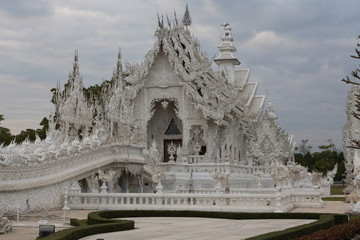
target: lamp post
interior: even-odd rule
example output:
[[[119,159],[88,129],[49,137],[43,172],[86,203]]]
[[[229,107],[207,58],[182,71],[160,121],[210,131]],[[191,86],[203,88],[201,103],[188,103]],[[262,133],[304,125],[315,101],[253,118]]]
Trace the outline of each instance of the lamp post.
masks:
[[[61,209],[64,210],[64,226],[66,223],[66,211],[71,209],[67,206],[68,203],[68,199],[67,201],[68,197],[68,193],[67,186],[65,186],[64,202],[64,207]]]

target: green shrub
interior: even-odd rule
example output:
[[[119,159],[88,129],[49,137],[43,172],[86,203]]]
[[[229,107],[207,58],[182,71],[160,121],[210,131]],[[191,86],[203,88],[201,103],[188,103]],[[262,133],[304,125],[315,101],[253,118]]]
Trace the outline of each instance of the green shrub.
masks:
[[[76,218],[71,218],[70,221],[70,225],[77,227],[80,226],[86,226],[87,224],[87,219],[82,220],[74,219]]]
[[[116,221],[111,221],[107,223],[98,224],[90,225],[83,225],[73,228],[63,230],[55,233],[46,237],[40,238],[37,239],[46,240],[75,240],[91,235],[102,233],[129,230],[134,229],[134,221],[126,220],[114,220]]]
[[[335,223],[335,219],[333,215],[320,215],[320,217],[319,221],[316,221],[312,223],[302,225],[291,228],[286,229],[282,231],[278,231],[265,234],[256,236],[255,237],[247,238],[247,240],[284,240],[297,238],[306,235],[313,233],[321,229],[326,229],[332,227]]]
[[[298,238],[298,240],[315,240],[313,239],[320,240],[348,240],[352,239],[358,234],[360,234],[360,219],[353,221],[339,225],[334,226],[328,229],[315,232],[315,233]]]

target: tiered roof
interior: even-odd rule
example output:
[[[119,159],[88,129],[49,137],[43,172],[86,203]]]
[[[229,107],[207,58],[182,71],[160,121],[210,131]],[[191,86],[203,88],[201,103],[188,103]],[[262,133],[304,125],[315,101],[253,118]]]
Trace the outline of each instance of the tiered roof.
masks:
[[[144,82],[148,73],[160,51],[164,52],[170,64],[179,78],[181,83],[185,88],[186,94],[192,98],[196,108],[202,112],[205,118],[213,119],[218,124],[226,124],[236,117],[246,123],[257,117],[262,113],[265,96],[256,96],[257,83],[253,82],[248,82],[250,69],[241,69],[235,70],[234,79],[233,83],[229,82],[222,71],[214,71],[211,67],[211,62],[201,50],[197,41],[191,34],[187,26],[178,23],[175,14],[175,20],[173,24],[167,19],[168,23],[166,28],[162,17],[158,22],[158,28],[155,33],[157,40],[152,48],[145,56],[145,60],[142,64],[129,67],[129,73],[128,80],[134,89],[135,95],[144,86]],[[240,62],[236,59],[235,64]]]

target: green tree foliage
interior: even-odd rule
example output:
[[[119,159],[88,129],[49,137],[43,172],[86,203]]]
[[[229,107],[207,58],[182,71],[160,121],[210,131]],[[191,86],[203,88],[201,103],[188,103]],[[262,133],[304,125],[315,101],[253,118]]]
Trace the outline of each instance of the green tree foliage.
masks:
[[[325,176],[327,172],[332,170],[336,164],[338,165],[337,172],[334,178],[335,181],[342,181],[345,177],[344,175],[345,171],[344,156],[343,151],[339,153],[336,149],[335,144],[333,144],[331,140],[327,140],[328,144],[319,146],[320,152],[316,152],[312,153],[309,151],[313,148],[307,145],[308,140],[302,140],[300,145],[294,150],[298,151],[294,154],[295,160],[297,163],[308,168],[309,172],[313,172],[314,171],[323,173]]]
[[[41,138],[39,139],[45,139],[46,137],[46,131],[48,130],[49,126],[49,122],[47,118],[43,118],[41,122],[40,121],[41,128],[34,130],[35,129],[30,129],[22,130],[19,134],[15,135],[11,135],[10,129],[3,127],[0,126],[0,145],[3,144],[6,146],[10,144],[14,139],[15,143],[19,144],[28,139],[28,140],[32,142],[35,141],[37,135]],[[4,120],[4,115],[0,114],[0,125],[2,120]]]
[[[10,129],[0,126],[0,145],[4,144],[5,145],[9,145],[13,139],[13,137],[10,131]],[[5,120],[4,119],[4,115],[0,114],[0,124],[1,126],[1,121]]]

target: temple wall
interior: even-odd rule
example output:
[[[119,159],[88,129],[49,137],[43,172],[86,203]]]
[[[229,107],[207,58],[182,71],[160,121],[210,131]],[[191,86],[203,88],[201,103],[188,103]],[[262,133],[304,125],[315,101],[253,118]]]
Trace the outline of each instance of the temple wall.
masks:
[[[53,209],[58,209],[64,206],[64,202],[64,198],[63,198],[65,190],[64,186],[66,182],[62,182],[57,184],[39,188],[25,190],[21,191],[9,192],[1,192],[0,197],[0,209],[4,214],[9,215],[16,215],[18,208],[21,215],[22,214],[32,212],[39,212],[48,210]]]

